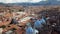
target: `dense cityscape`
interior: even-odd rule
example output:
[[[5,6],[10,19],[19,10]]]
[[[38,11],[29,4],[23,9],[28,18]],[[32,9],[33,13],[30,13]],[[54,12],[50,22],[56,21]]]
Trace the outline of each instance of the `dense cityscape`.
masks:
[[[60,27],[59,23],[60,25],[59,21],[60,23],[60,6],[30,6],[26,7],[22,6],[16,6],[8,7],[0,6],[0,23],[1,21],[0,26],[0,34],[59,34],[60,29],[59,31],[60,28],[59,25]],[[39,20],[43,21],[41,22],[36,22]],[[47,7],[48,7],[48,8],[47,9]],[[37,26],[37,24],[38,24],[38,25]],[[55,30],[56,30],[56,31],[55,32]]]
[[[18,3],[16,3],[15,4],[13,0],[8,0],[10,1],[7,0],[3,1],[5,0],[0,0],[0,34],[60,34],[60,0],[36,0],[38,1],[34,0],[25,0],[27,1],[23,0],[16,0],[14,1]],[[6,2],[5,3],[5,1],[6,1]]]

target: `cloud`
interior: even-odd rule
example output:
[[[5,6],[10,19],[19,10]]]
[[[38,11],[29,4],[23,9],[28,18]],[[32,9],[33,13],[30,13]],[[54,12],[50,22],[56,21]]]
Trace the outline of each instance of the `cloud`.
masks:
[[[19,2],[20,3],[25,2],[29,2],[34,3],[42,1],[43,0],[0,0],[0,2],[7,3],[18,3]]]
[[[32,0],[31,2],[35,3],[36,2],[40,2],[42,0]]]

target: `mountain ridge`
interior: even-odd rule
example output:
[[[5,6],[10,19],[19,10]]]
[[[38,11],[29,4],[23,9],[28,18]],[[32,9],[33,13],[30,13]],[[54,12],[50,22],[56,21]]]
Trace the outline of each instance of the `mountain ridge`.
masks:
[[[40,1],[42,2],[34,3],[10,3],[6,4],[4,3],[0,3],[0,5],[9,6],[21,6],[19,5],[26,6],[35,6],[46,5],[60,5],[60,1],[53,1],[55,2],[51,1]]]

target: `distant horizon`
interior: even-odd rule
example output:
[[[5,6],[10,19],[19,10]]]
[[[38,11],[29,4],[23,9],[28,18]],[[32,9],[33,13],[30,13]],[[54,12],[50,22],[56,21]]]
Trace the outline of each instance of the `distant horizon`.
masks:
[[[37,3],[41,1],[47,1],[45,0],[0,0],[1,3]]]

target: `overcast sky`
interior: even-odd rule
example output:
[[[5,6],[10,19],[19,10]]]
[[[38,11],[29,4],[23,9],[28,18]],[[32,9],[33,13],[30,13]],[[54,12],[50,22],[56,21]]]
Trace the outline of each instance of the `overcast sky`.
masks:
[[[0,0],[0,2],[7,3],[16,3],[21,2],[19,3],[27,2],[36,3],[42,1],[46,1],[44,0]]]

